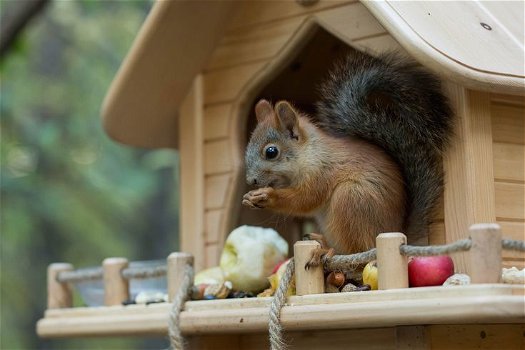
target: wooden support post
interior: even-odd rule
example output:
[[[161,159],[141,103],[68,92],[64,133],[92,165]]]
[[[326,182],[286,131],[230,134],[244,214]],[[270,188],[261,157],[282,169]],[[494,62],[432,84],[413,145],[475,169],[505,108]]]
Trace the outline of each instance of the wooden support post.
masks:
[[[501,244],[502,236],[499,224],[473,224],[469,229],[472,242],[472,246],[469,252],[470,261],[468,273],[471,278],[471,283],[496,283],[500,282],[501,274],[502,261],[501,252]]]
[[[168,295],[168,300],[171,302],[174,298],[181,285],[184,275],[184,270],[186,265],[193,266],[194,258],[192,254],[181,252],[174,252],[169,255],[167,259],[167,273]]]
[[[295,277],[296,285],[296,295],[302,296],[300,295],[319,294],[324,293],[324,274],[322,265],[305,269],[305,265],[310,259],[314,250],[320,248],[320,244],[315,241],[299,241],[294,244]]]
[[[47,305],[48,309],[65,308],[72,307],[72,289],[70,283],[62,283],[58,282],[57,277],[60,272],[65,271],[73,271],[73,265],[66,263],[53,263],[48,266],[47,273],[47,282],[48,298]]]
[[[128,261],[126,258],[116,257],[111,258],[106,258],[103,262],[104,299],[104,303],[106,306],[119,305],[124,301],[129,299],[129,281],[123,277],[121,273],[124,268],[128,267]]]
[[[402,233],[395,232],[391,233],[383,233],[378,235],[376,239],[377,253],[378,279],[378,289],[382,290],[402,288],[408,288],[409,284],[408,279],[408,260],[406,256],[400,254],[399,247],[404,244],[406,244],[406,236]]]

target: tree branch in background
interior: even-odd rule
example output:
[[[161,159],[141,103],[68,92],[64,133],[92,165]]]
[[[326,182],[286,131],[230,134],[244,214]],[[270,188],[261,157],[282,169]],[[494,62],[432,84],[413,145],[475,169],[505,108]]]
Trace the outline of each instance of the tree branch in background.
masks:
[[[29,21],[44,9],[49,0],[20,0],[16,1],[4,1],[2,5],[2,13],[0,19],[0,58],[6,54],[12,46],[18,36]]]

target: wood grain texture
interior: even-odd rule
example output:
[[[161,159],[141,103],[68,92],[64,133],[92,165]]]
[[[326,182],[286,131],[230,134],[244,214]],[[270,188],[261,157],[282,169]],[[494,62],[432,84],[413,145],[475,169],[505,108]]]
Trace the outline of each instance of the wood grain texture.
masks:
[[[430,327],[430,341],[432,349],[462,349],[466,350],[475,349],[523,349],[525,346],[523,334],[525,330],[525,326],[522,324],[497,325],[491,324],[483,324],[479,325],[437,325]]]
[[[102,109],[104,128],[111,137],[120,142],[136,146],[149,147],[177,147],[177,118],[176,114],[189,90],[195,77],[199,74],[221,37],[229,22],[235,2],[223,1],[156,1],[151,11],[114,79],[104,101]]]
[[[233,170],[234,166],[234,161],[230,146],[229,140],[219,140],[217,141],[212,141],[204,143],[204,170],[206,175],[221,174]]]
[[[516,27],[507,25],[508,19],[517,16],[521,19],[518,23],[523,23],[523,4],[516,2],[501,3],[501,9],[509,14],[504,17],[497,17],[480,2],[448,2],[443,6],[436,2],[425,2],[367,1],[363,3],[372,13],[412,56],[429,68],[455,82],[475,90],[504,92],[518,94],[525,94],[523,59],[524,55],[523,50],[522,31],[512,32]],[[484,21],[490,24],[492,30],[486,30],[480,24]],[[502,16],[499,11],[496,16]]]
[[[490,104],[490,112],[493,117],[492,118],[493,138],[494,142],[510,143],[521,144],[521,145],[525,144],[525,109],[519,106],[495,103]]]
[[[485,93],[470,91],[449,82],[445,87],[446,92],[457,117],[454,135],[449,149],[444,158],[445,174],[445,187],[444,198],[446,238],[448,243],[468,237],[468,226],[477,223],[491,223],[496,221],[493,167],[490,103],[489,95]],[[469,263],[465,253],[458,253],[453,256],[456,270],[460,272],[469,272]]]
[[[222,247],[222,243],[220,233],[221,224],[223,215],[225,215],[224,211],[220,209],[210,210],[206,211],[205,217],[206,223],[206,243],[220,243],[219,249],[223,248]]]
[[[299,241],[294,244],[295,275],[296,294],[300,296],[312,294],[320,294],[324,293],[324,274],[322,265],[318,266],[313,266],[307,269],[306,266],[307,262],[311,259],[313,251],[321,247],[319,243],[315,241]]]
[[[470,259],[469,274],[471,278],[471,283],[499,283],[501,278],[501,241],[502,237],[499,225],[495,224],[474,224],[469,229],[472,246],[468,253]]]
[[[73,301],[72,286],[68,283],[58,283],[57,278],[58,274],[63,271],[73,271],[73,265],[68,263],[53,263],[48,266],[47,273],[47,309],[64,308],[69,308],[73,306]]]
[[[378,235],[376,239],[377,255],[378,277],[378,289],[383,290],[403,288],[408,288],[409,283],[408,278],[408,257],[400,254],[399,249],[400,246],[407,243],[407,239],[405,235],[397,232],[391,233],[382,233]]]
[[[180,246],[182,251],[192,254],[195,259],[194,263],[197,270],[203,269],[204,263],[204,158],[203,135],[203,81],[200,75],[195,81],[190,92],[186,97],[180,110],[179,128],[180,152]]]
[[[231,19],[227,32],[238,30],[242,30],[253,26],[285,19],[289,19],[298,16],[316,12],[328,8],[334,8],[356,1],[344,0],[323,0],[315,3],[310,6],[302,6],[295,1],[282,1],[268,2],[255,0],[242,2],[237,8]]]
[[[451,288],[437,287],[424,287],[413,289],[315,295],[301,297],[297,296],[289,298],[289,306],[284,307],[282,313],[282,324],[287,331],[321,330],[390,327],[401,325],[442,324],[497,323],[513,323],[522,324],[525,320],[523,288],[504,285],[472,285]],[[171,304],[164,304],[143,306],[61,309],[48,310],[44,319],[40,320],[37,325],[37,331],[40,336],[49,337],[83,336],[92,335],[164,335],[167,330],[167,317]],[[181,316],[181,329],[184,334],[223,334],[267,331],[269,298],[257,298],[248,300],[231,300],[187,302]]]
[[[498,219],[510,219],[523,221],[525,218],[525,185],[523,184],[496,182],[495,185],[496,215]]]
[[[231,112],[231,105],[227,103],[225,104],[217,105],[205,108],[204,113],[204,140],[207,141],[219,139],[229,137],[228,132],[230,128]]]
[[[104,298],[104,305],[106,306],[121,305],[123,301],[128,300],[130,295],[129,292],[129,281],[122,276],[122,270],[128,267],[129,264],[127,259],[115,257],[117,258],[105,258],[102,264],[103,268]]]
[[[169,301],[172,301],[179,290],[185,276],[184,274],[187,265],[192,266],[194,265],[194,258],[191,254],[183,252],[175,252],[170,254],[167,258],[167,285],[168,295]],[[194,283],[191,281],[191,285]]]
[[[494,172],[495,180],[501,182],[510,182],[525,183],[525,146],[520,144],[503,143],[495,142],[493,145],[493,152]]]
[[[221,174],[219,175],[211,175],[206,177],[205,182],[205,201],[206,209],[218,209],[224,207],[227,194],[231,189],[231,174]]]

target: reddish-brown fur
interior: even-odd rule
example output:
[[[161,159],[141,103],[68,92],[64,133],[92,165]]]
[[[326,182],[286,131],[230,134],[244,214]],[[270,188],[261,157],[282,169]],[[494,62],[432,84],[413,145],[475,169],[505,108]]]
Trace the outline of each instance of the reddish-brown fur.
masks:
[[[279,102],[273,110],[267,101],[260,101],[256,110],[259,123],[252,136],[249,147],[255,148],[247,154],[248,168],[254,163],[258,170],[248,169],[249,174],[265,187],[251,191],[244,196],[243,204],[256,208],[266,208],[291,215],[315,217],[329,245],[335,249],[337,253],[352,253],[369,249],[375,246],[375,236],[383,232],[402,231],[405,218],[405,193],[402,176],[398,165],[379,147],[357,138],[341,138],[328,135],[317,127],[305,116],[299,115],[287,102]],[[271,129],[280,135],[278,142],[272,141],[291,156],[273,163],[260,159],[254,159],[268,143],[267,136]],[[271,182],[275,178],[286,178],[287,181]],[[271,183],[280,183],[273,187],[265,186]],[[298,139],[288,136],[295,135]]]

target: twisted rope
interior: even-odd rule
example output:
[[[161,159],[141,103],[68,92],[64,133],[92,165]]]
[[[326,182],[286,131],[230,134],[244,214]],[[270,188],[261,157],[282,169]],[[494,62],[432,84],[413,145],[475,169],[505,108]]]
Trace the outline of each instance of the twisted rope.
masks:
[[[62,271],[57,274],[56,280],[60,283],[75,283],[87,281],[98,280],[103,278],[103,271],[102,267],[98,267],[94,268],[90,268],[82,269],[71,271]]]
[[[326,258],[324,261],[325,270],[330,271],[334,271],[351,270],[355,269],[358,265],[366,263],[376,259],[376,248],[374,248],[365,252],[348,255],[336,255],[330,258]]]
[[[281,310],[286,302],[286,295],[291,282],[294,275],[295,267],[294,259],[292,258],[286,267],[286,269],[280,281],[279,286],[273,298],[270,306],[269,321],[269,337],[271,350],[282,350],[286,349],[286,345],[283,339],[283,330],[280,322]]]
[[[514,250],[522,252],[525,252],[525,241],[516,240],[508,239],[502,239],[502,247],[503,249]]]
[[[159,277],[166,276],[167,272],[167,265],[160,265],[162,266],[146,267],[133,267],[127,268],[122,270],[122,276],[126,279],[143,279]]]
[[[400,254],[408,256],[433,256],[446,254],[470,250],[472,243],[470,239],[463,239],[452,243],[444,245],[428,246],[422,246],[400,245]]]
[[[194,271],[192,266],[186,265],[184,269],[184,273],[181,284],[174,298],[170,314],[168,325],[168,330],[171,349],[176,350],[183,350],[185,342],[180,330],[180,314],[182,311],[184,303],[189,297],[191,289]]]

